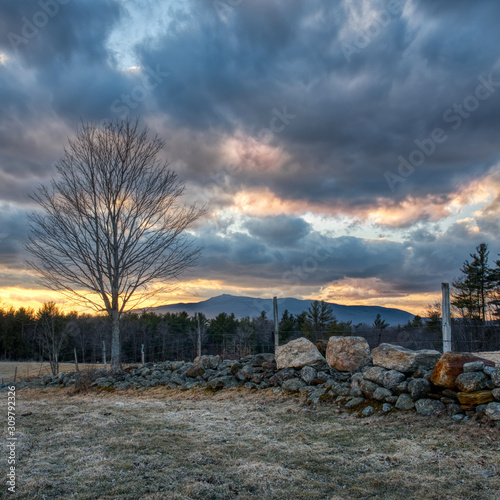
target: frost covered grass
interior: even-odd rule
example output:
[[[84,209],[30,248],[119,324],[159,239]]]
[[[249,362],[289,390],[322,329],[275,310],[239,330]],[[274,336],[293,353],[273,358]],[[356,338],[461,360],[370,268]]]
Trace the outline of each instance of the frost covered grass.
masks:
[[[373,498],[500,499],[500,429],[482,426],[477,422],[457,423],[448,418],[420,417],[413,412],[376,415],[362,419],[330,403],[321,404],[316,409],[307,408],[299,397],[276,395],[270,390],[254,392],[239,388],[215,394],[197,391],[167,391],[163,387],[145,391],[107,392],[71,395],[67,389],[19,389],[17,396],[18,465],[16,498],[140,499],[318,499]]]

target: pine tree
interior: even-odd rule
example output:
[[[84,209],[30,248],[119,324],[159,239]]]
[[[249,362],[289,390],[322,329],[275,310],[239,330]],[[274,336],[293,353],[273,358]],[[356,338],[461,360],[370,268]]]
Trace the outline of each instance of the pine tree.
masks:
[[[488,265],[488,259],[489,253],[487,243],[482,243],[475,248],[477,253],[469,254],[473,261],[466,260],[460,270],[464,274],[452,283],[456,291],[453,295],[452,303],[460,312],[463,318],[469,319],[485,323],[487,315],[488,307],[495,284],[495,272]]]

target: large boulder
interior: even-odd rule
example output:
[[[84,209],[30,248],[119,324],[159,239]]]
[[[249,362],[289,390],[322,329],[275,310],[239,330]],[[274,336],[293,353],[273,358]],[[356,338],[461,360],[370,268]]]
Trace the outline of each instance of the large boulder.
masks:
[[[319,366],[326,363],[325,359],[318,350],[314,344],[304,337],[291,341],[284,345],[276,347],[276,362],[278,370],[285,368],[301,368],[305,366]]]
[[[494,362],[474,355],[470,353],[449,352],[443,354],[437,363],[431,375],[431,382],[435,385],[451,389],[455,389],[455,382],[458,376],[463,373],[463,368],[464,364],[476,361],[483,361],[485,366],[495,366]]]
[[[433,368],[441,356],[439,352],[434,350],[419,350],[415,351],[396,345],[388,344],[384,343],[372,350],[371,355],[373,364],[391,370],[396,370],[405,373],[410,373],[414,372],[419,368],[425,370],[429,370]]]
[[[369,364],[371,360],[369,346],[365,338],[361,337],[337,337],[333,336],[329,339],[326,351],[326,359],[330,367],[342,371],[353,372],[359,368]]]

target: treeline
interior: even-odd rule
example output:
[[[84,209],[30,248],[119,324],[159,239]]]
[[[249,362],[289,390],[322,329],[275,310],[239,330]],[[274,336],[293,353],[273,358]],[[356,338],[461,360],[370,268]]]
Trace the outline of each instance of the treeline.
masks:
[[[121,321],[122,337],[122,363],[140,363],[143,351],[145,361],[159,361],[169,359],[193,359],[196,355],[199,330],[203,354],[220,354],[226,358],[240,358],[246,354],[274,351],[273,323],[264,311],[256,318],[237,318],[232,314],[222,313],[209,320],[203,314],[189,316],[186,312],[160,314],[145,311],[124,314]],[[65,313],[52,301],[37,310],[22,307],[18,309],[0,309],[0,346],[2,358],[8,360],[45,360],[50,362],[53,372],[57,374],[59,362],[73,362],[76,356],[80,363],[103,363],[105,354],[109,362],[111,325],[107,317],[71,312]],[[427,347],[422,341],[436,342],[437,336],[417,316],[413,322],[401,327],[390,327],[378,314],[372,325],[353,324],[336,320],[330,305],[316,300],[308,310],[296,315],[283,311],[279,324],[280,343],[303,336],[315,342],[328,339],[331,335],[363,335],[373,347],[382,341],[419,343],[419,348]],[[431,336],[422,334],[421,330],[431,332]]]

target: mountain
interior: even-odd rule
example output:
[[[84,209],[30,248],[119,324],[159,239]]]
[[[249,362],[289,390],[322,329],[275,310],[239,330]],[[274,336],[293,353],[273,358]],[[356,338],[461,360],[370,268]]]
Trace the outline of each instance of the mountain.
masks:
[[[246,316],[253,317],[260,316],[261,311],[266,311],[268,318],[273,319],[273,300],[224,294],[196,303],[179,303],[149,308],[149,310],[159,313],[186,311],[190,315],[200,312],[210,319],[223,312],[229,314],[233,313],[238,319]],[[334,313],[339,321],[351,321],[355,324],[362,323],[371,325],[377,314],[381,314],[382,319],[392,325],[405,324],[414,318],[412,314],[399,309],[374,306],[349,306],[330,303]],[[308,309],[313,300],[301,300],[293,298],[278,298],[278,313],[280,318],[285,309],[294,314],[298,314]]]

